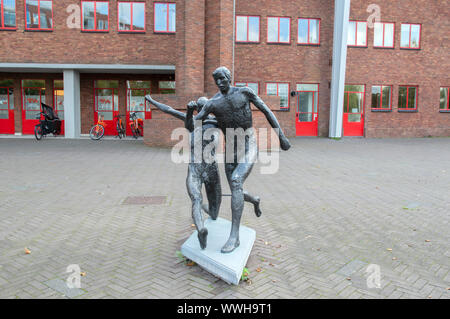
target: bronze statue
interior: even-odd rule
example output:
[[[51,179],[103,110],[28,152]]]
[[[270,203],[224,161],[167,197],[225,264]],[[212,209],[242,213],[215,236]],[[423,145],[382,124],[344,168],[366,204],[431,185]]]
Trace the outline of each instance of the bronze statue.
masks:
[[[284,134],[276,118],[272,112],[261,99],[252,89],[245,87],[235,87],[231,86],[231,73],[226,67],[220,67],[213,72],[214,80],[220,91],[212,98],[205,103],[200,112],[195,118],[195,120],[206,120],[211,113],[216,117],[218,127],[224,132],[226,143],[233,143],[235,147],[231,150],[226,146],[226,158],[225,169],[227,178],[232,194],[231,202],[232,214],[232,225],[230,235],[228,240],[221,250],[222,253],[229,253],[239,246],[239,228],[244,204],[244,200],[254,201],[256,198],[243,191],[243,184],[250,173],[256,160],[258,152],[256,138],[252,121],[252,112],[250,106],[250,102],[254,104],[259,110],[263,112],[270,124],[276,131],[279,137],[281,149],[288,150],[291,146],[289,141]],[[232,137],[234,141],[227,140],[227,129],[242,129],[246,132],[245,139],[245,149],[243,153],[236,149],[237,144],[236,136]],[[230,157],[232,161],[227,161]]]

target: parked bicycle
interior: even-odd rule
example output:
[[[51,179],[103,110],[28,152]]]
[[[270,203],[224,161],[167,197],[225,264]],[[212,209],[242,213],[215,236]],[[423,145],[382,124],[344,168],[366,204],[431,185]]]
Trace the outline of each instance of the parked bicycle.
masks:
[[[100,115],[98,119],[97,124],[92,127],[89,134],[91,139],[94,140],[98,140],[102,138],[104,136],[106,123],[104,121],[104,115]]]
[[[55,136],[61,134],[61,121],[54,111],[53,108],[43,103],[41,103],[42,108],[42,112],[39,113],[36,118],[40,120],[39,124],[36,125],[34,131],[36,140],[41,140],[43,136],[45,137],[46,135],[51,133]]]
[[[132,112],[134,113],[130,113],[130,120],[129,124],[134,138],[136,139],[140,136],[143,136],[143,121],[142,119],[137,117],[137,112]]]
[[[122,115],[117,115],[116,117],[115,115],[116,122],[116,126],[117,136],[115,137],[119,137],[121,139],[126,136],[126,132],[125,128],[123,124],[122,117]]]

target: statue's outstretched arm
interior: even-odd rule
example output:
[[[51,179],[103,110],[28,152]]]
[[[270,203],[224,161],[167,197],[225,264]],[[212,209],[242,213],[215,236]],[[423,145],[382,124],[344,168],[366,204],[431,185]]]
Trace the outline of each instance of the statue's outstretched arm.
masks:
[[[289,141],[284,134],[277,119],[274,114],[270,109],[259,96],[255,94],[253,90],[246,88],[245,87],[244,91],[249,97],[250,101],[263,113],[270,124],[272,128],[274,128],[278,135],[280,140],[280,147],[284,150],[288,150],[291,146]]]
[[[182,112],[178,111],[171,107],[162,103],[158,102],[151,97],[150,95],[146,95],[145,98],[148,102],[155,106],[160,110],[165,113],[169,114],[183,121],[187,120],[186,119],[186,114]]]

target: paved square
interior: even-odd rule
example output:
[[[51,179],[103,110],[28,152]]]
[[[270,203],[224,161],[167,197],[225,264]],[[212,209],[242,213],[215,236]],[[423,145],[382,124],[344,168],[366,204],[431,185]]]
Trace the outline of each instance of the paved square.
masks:
[[[262,198],[262,218],[256,218],[250,205],[246,204],[242,223],[256,230],[256,242],[247,265],[251,284],[243,282],[233,287],[195,266],[187,266],[177,255],[181,245],[192,233],[190,203],[185,186],[187,165],[171,163],[169,149],[148,148],[139,141],[102,140],[98,141],[53,139],[49,137],[40,142],[30,139],[0,139],[0,298],[68,298],[48,283],[66,281],[70,274],[65,271],[70,264],[78,264],[84,274],[81,278],[82,294],[72,296],[79,298],[450,298],[450,139],[346,139],[338,141],[319,138],[293,138],[291,151],[280,153],[280,169],[276,175],[262,175],[257,164],[245,185],[246,189]],[[369,271],[372,264],[380,266],[381,288],[367,286],[374,274]],[[127,198],[163,198],[150,196],[165,196],[165,200],[155,205],[150,201],[142,200],[133,205],[123,204]],[[230,218],[230,197],[224,197],[220,217]],[[221,164],[222,184],[225,194],[229,191]],[[26,246],[31,254],[23,252]]]

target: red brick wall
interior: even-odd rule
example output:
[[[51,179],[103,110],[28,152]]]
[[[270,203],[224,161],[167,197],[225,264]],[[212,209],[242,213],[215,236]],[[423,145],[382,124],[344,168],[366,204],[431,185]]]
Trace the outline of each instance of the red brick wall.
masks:
[[[117,17],[117,0],[111,0],[109,7],[109,20],[110,30],[106,33],[83,32],[79,29],[69,29],[66,22],[70,14],[65,11],[70,4],[80,4],[81,0],[53,0],[53,20],[54,30],[50,32],[25,31],[25,23],[24,0],[16,0],[16,19],[17,31],[0,31],[0,62],[63,63],[136,64],[176,64],[177,59],[174,45],[176,34],[160,34],[154,33],[153,0],[146,0],[146,32],[142,34],[118,34]],[[177,15],[177,27],[182,25],[184,21],[178,21],[183,15]],[[184,1],[176,0],[170,0],[177,3],[177,11]],[[158,0],[158,2],[170,2],[166,0]]]

